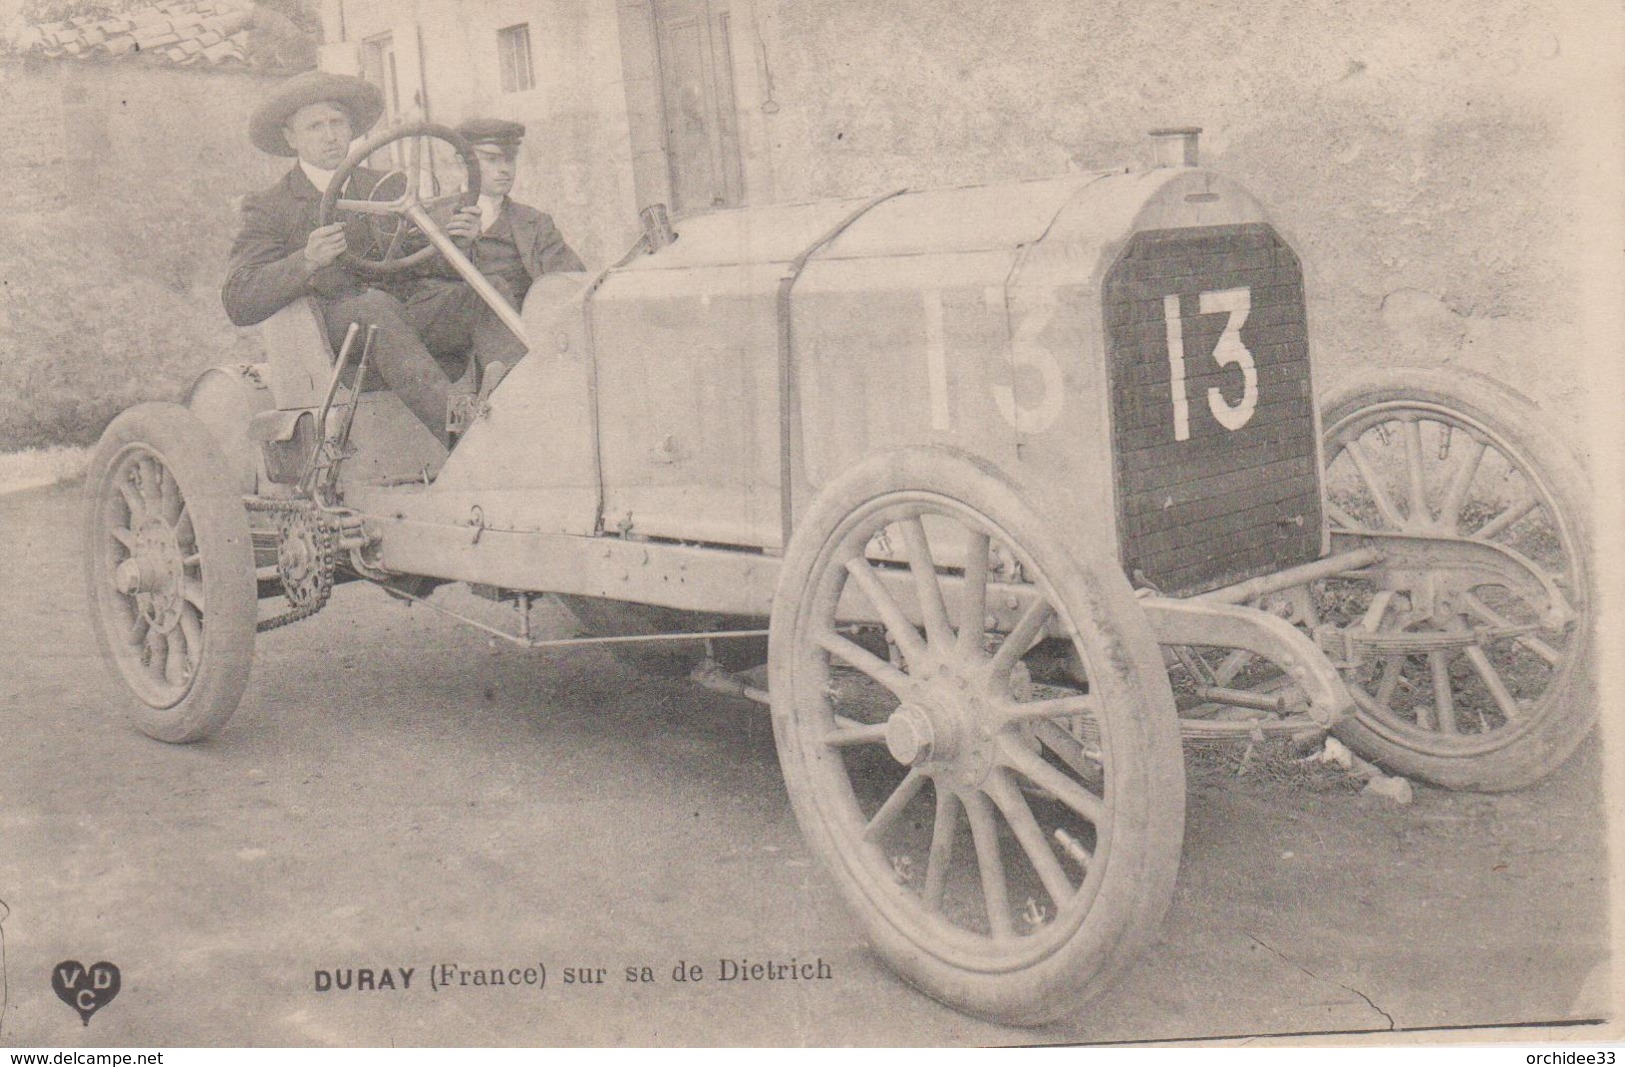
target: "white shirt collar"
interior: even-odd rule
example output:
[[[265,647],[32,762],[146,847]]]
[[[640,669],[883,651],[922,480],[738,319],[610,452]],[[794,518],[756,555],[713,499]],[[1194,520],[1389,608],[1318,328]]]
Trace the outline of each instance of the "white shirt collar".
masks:
[[[487,232],[495,225],[507,197],[493,197],[481,194],[478,198],[478,204],[481,214],[481,232]]]
[[[319,193],[325,193],[337,170],[327,170],[317,167],[301,158],[298,163],[300,167]]]

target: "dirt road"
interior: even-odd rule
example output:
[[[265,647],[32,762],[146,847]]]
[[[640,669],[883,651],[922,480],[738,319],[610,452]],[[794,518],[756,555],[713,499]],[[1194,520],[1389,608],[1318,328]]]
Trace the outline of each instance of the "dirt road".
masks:
[[[990,1025],[943,1008],[899,983],[873,956],[803,844],[784,795],[765,712],[752,704],[633,674],[599,652],[541,653],[491,646],[481,634],[352,584],[317,619],[261,637],[248,698],[217,739],[182,749],[148,741],[108,712],[114,696],[83,618],[76,493],[53,489],[0,498],[0,704],[0,869],[6,993],[0,1045],[335,1044],[821,1043],[980,1044],[1143,1040],[1593,1019],[1607,1011],[1607,873],[1597,745],[1541,788],[1496,798],[1423,789],[1406,809],[1341,788],[1235,775],[1225,760],[1194,760],[1180,888],[1158,943],[1120,985],[1064,1023],[1037,1033]],[[87,1025],[51,991],[53,964],[115,962],[122,986]],[[723,960],[791,961],[826,965],[830,978],[723,982]],[[674,981],[677,965],[703,968],[699,981]]]

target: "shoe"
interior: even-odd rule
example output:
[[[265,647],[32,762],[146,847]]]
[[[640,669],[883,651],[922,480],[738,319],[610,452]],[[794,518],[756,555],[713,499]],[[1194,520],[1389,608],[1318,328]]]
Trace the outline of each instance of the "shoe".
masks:
[[[487,400],[504,378],[509,369],[506,363],[499,361],[493,361],[485,368],[478,392],[478,400],[482,404]]]

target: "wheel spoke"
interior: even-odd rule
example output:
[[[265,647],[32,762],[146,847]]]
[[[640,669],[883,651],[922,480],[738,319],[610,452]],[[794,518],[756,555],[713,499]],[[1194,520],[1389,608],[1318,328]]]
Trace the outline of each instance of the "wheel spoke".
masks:
[[[1326,513],[1336,528],[1351,532],[1369,532],[1369,528],[1356,520],[1332,500],[1328,498],[1325,502]]]
[[[163,678],[171,684],[178,685],[185,682],[187,675],[187,657],[183,641],[172,632],[167,637],[166,655],[163,670]]]
[[[900,523],[929,643],[945,650],[953,645],[955,639],[944,601],[935,563],[921,518],[915,515]]]
[[[1463,605],[1489,623],[1494,626],[1511,628],[1515,625],[1512,621],[1491,608],[1472,592],[1463,592],[1460,598]],[[1516,643],[1527,649],[1552,666],[1556,666],[1563,658],[1563,654],[1543,640],[1530,634],[1520,634],[1514,639]]]
[[[149,670],[162,674],[166,669],[169,642],[165,633],[155,628],[149,627],[146,634],[146,647]]]
[[[1047,762],[1042,757],[1007,738],[1001,745],[1004,764],[1020,773],[1036,785],[1050,793],[1054,798],[1096,826],[1103,823],[1104,807],[1102,800]]]
[[[163,498],[160,484],[162,476],[163,468],[153,457],[149,456],[138,461],[140,476],[138,489],[148,513],[156,511],[161,515],[161,510]]]
[[[196,545],[196,534],[188,506],[183,503],[181,510],[174,523],[174,529],[177,542],[182,545]]]
[[[1001,706],[1008,722],[1044,720],[1068,716],[1098,716],[1100,705],[1097,697],[1087,694],[1076,694],[1028,702],[1007,702]]]
[[[980,654],[985,630],[986,608],[986,589],[989,565],[990,536],[982,531],[971,531],[969,541],[959,604],[958,652],[962,655]]]
[[[1365,630],[1375,633],[1380,631],[1382,621],[1395,595],[1393,590],[1379,590],[1373,596],[1362,618],[1361,625]]]
[[[920,635],[865,559],[860,555],[847,562],[845,567],[879,613],[890,637],[911,664],[923,665],[926,650]]]
[[[1219,666],[1212,671],[1214,684],[1220,686],[1229,686],[1239,673],[1253,663],[1256,657],[1253,653],[1240,649],[1234,649],[1229,652]]]
[[[951,867],[958,827],[958,803],[953,792],[937,783],[935,787],[936,795],[936,808],[922,899],[926,910],[933,913],[940,911],[948,873]]]
[[[1445,733],[1457,733],[1453,693],[1450,680],[1447,653],[1441,649],[1428,654],[1429,664],[1434,693],[1436,728]],[[1435,724],[1422,721],[1427,717],[1423,705],[1417,705],[1417,725],[1424,729],[1434,729]]]
[[[1461,460],[1440,503],[1438,521],[1453,532],[1458,532],[1462,508],[1465,504],[1468,491],[1487,449],[1486,444],[1475,439],[1471,441],[1469,449]]]
[[[911,768],[896,788],[868,822],[863,832],[863,839],[872,843],[877,842],[892,825],[925,784],[927,780],[926,776],[916,768]]]
[[[1490,661],[1482,648],[1476,644],[1464,649],[1469,662],[1478,674],[1507,722],[1512,723],[1521,718],[1522,710],[1511,693],[1507,688],[1500,674]]]
[[[1003,770],[994,770],[985,786],[986,793],[1003,815],[1057,909],[1063,906],[1074,890],[1025,799]]]
[[[199,579],[188,576],[182,579],[182,594],[184,599],[194,605],[199,612],[206,612],[203,584]]]
[[[1366,486],[1372,501],[1385,521],[1393,530],[1401,530],[1405,528],[1405,522],[1383,487],[1367,456],[1359,439],[1351,439],[1346,442],[1344,451],[1355,467]]]
[[[1496,537],[1539,506],[1539,500],[1532,495],[1517,503],[1510,506],[1468,536],[1478,539],[1488,540]]]
[[[1098,785],[1101,780],[1102,769],[1097,755],[1091,756],[1083,744],[1056,723],[1042,722],[1034,725],[1034,733],[1043,744],[1082,778]]]
[[[994,815],[988,800],[980,792],[969,792],[962,797],[977,858],[984,900],[992,935],[996,939],[1009,939],[1013,933],[1009,909],[1008,894]]]
[[[1433,517],[1428,508],[1425,473],[1423,466],[1420,421],[1409,418],[1401,423],[1408,482],[1409,504],[1408,510],[1411,523],[1423,525],[1431,524]]]
[[[132,530],[114,525],[109,531],[114,539],[127,549],[133,552],[138,543],[138,539]]]
[[[150,622],[146,616],[138,613],[131,624],[127,639],[129,644],[135,648],[139,648],[148,643],[150,628]]]
[[[178,519],[184,503],[172,473],[165,468],[159,467],[160,513],[166,521],[173,525]]]
[[[116,482],[116,486],[124,501],[129,514],[129,521],[132,527],[138,524],[145,518],[147,509],[145,503],[136,489],[130,482],[127,477],[120,477]]]
[[[200,662],[203,649],[203,633],[201,619],[196,609],[191,604],[184,604],[180,614],[179,627],[185,643],[185,650],[189,671],[195,672]]]
[[[842,716],[835,716],[837,728],[825,734],[823,740],[825,744],[835,747],[842,747],[861,744],[885,742],[886,723],[870,724],[860,723]]]
[[[907,699],[913,690],[915,683],[908,675],[845,637],[828,631],[817,636],[817,644],[827,652],[886,688],[901,701]]]
[[[1400,680],[1403,667],[1403,656],[1391,656],[1384,659],[1383,666],[1377,689],[1374,695],[1378,703],[1386,707],[1390,704],[1394,693]]]
[[[1055,613],[1049,602],[1040,596],[1029,604],[994,656],[992,664],[992,677],[996,679],[1007,679],[1017,661],[1028,652],[1043,628]]]

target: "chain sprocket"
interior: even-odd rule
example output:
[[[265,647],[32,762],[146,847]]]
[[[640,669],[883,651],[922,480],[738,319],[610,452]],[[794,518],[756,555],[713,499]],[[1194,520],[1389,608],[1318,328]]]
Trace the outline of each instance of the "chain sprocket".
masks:
[[[257,632],[263,632],[290,624],[315,614],[325,605],[330,595],[341,546],[342,525],[339,518],[308,500],[277,500],[251,499],[246,502],[249,511],[274,516],[277,530],[277,574],[291,607],[287,612],[258,621]]]

